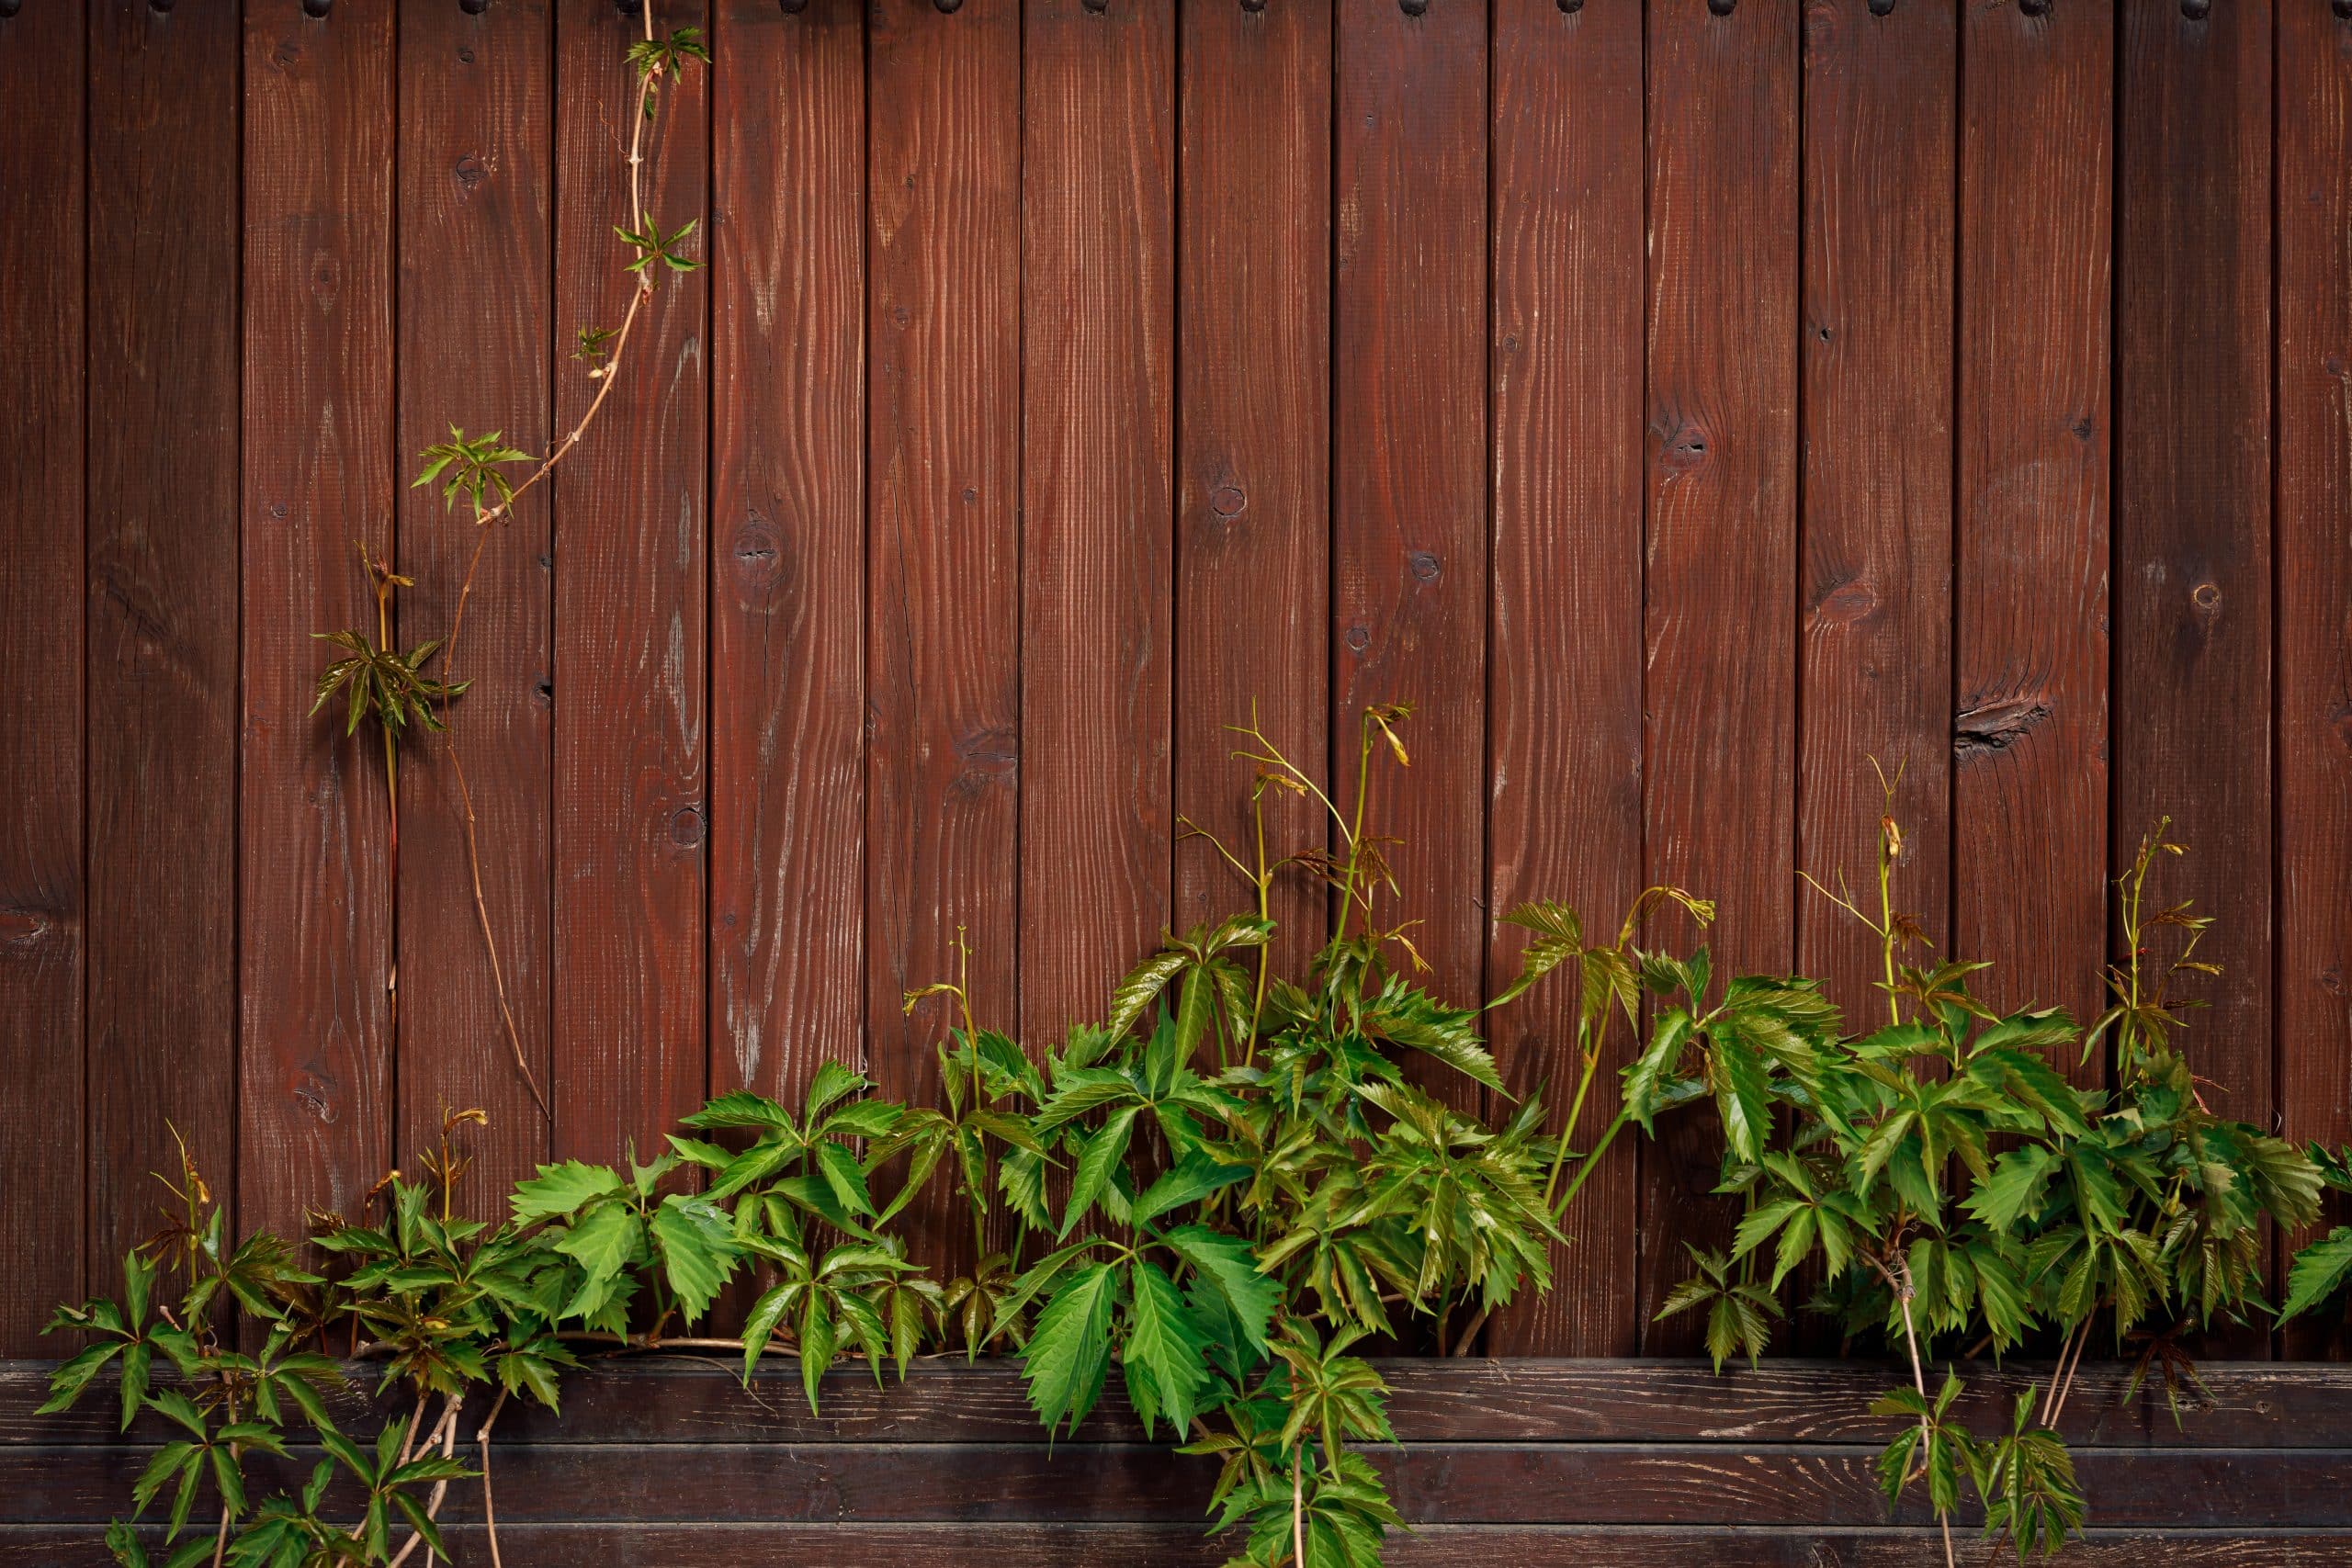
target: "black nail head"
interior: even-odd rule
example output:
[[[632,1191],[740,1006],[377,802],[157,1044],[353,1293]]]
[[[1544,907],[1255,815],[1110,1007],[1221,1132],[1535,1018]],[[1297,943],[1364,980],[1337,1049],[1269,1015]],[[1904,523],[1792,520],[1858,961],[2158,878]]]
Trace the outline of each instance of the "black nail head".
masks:
[[[2182,0],[2181,13],[2185,18],[2194,21],[2202,21],[2210,16],[2211,0]]]
[[[1708,10],[1714,16],[1720,17],[1732,16],[1736,4],[1736,0],[1708,0]]]
[[[797,15],[803,13],[807,7],[808,0],[779,0],[780,10],[786,15]]]
[[[20,9],[21,0],[0,0],[0,19],[11,18],[17,15]]]
[[[1407,16],[1419,17],[1425,15],[1428,7],[1428,0],[1399,0],[1401,11]]]
[[[1093,14],[1104,14],[1108,8],[1108,0],[1081,0],[1082,8]]]
[[[2333,13],[2338,19],[2352,20],[2352,0],[2333,0],[2332,7]]]
[[[1868,0],[1868,9],[1871,15],[1882,17],[1890,15],[1894,8],[1894,0]]]
[[[2052,0],[2020,0],[2020,8],[2023,14],[2030,17],[2040,17],[2047,16],[2051,10]]]
[[[1574,15],[1581,11],[1585,0],[1557,0],[1558,8],[1562,14]]]
[[[486,11],[489,0],[459,0],[459,6],[462,12],[468,15],[479,16]]]
[[[331,8],[332,0],[303,0],[302,8],[305,15],[314,19],[326,17]]]
[[[1261,14],[1265,9],[1267,0],[1240,0],[1241,8],[1246,14]]]
[[[934,8],[941,14],[951,15],[960,9],[962,0],[933,0]]]

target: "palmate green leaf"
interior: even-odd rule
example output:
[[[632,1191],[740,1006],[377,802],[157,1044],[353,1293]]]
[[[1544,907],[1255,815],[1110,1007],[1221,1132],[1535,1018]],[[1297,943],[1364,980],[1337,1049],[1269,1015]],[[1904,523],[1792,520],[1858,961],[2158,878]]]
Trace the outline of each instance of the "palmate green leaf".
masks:
[[[1193,1322],[1183,1297],[1170,1278],[1154,1263],[1138,1259],[1129,1267],[1130,1314],[1127,1337],[1120,1351],[1131,1398],[1150,1436],[1157,1416],[1164,1415],[1181,1437],[1189,1431],[1200,1397],[1210,1384],[1210,1373],[1204,1358],[1208,1347],[1208,1337]]]
[[[1097,1262],[1074,1269],[1048,1300],[1021,1356],[1031,1404],[1050,1433],[1057,1433],[1065,1423],[1074,1429],[1091,1411],[1099,1396],[1109,1365],[1111,1325],[1118,1303],[1118,1273],[1112,1264]]]
[[[537,1178],[517,1183],[511,1200],[515,1220],[525,1224],[574,1213],[591,1201],[624,1190],[620,1175],[608,1167],[592,1166],[576,1160],[539,1167]]]
[[[1684,1050],[1692,1035],[1693,1020],[1679,1008],[1668,1010],[1657,1020],[1650,1041],[1639,1056],[1623,1070],[1623,1104],[1627,1113],[1647,1133],[1654,1133],[1654,1116],[1660,1106],[1665,1083],[1675,1076]]]
[[[2084,1136],[2089,1126],[2083,1113],[2078,1091],[2045,1060],[2018,1050],[1996,1048],[1987,1049],[1981,1039],[1965,1070],[1972,1080],[1998,1089],[2039,1115],[2052,1130],[2072,1137]]]
[[[1071,1190],[1057,1236],[1066,1238],[1107,1190],[1114,1172],[1125,1156],[1140,1106],[1128,1106],[1115,1112],[1088,1136],[1080,1150]]]
[[[1170,948],[1153,955],[1129,972],[1114,990],[1105,1027],[1113,1036],[1125,1036],[1170,981],[1193,961],[1188,953],[1180,949]]]
[[[1752,1162],[1759,1158],[1771,1126],[1768,1072],[1760,1055],[1736,1031],[1724,1030],[1712,1032],[1709,1037],[1713,1086],[1727,1144],[1737,1157]]]
[[[1283,1293],[1280,1282],[1259,1270],[1253,1252],[1247,1240],[1193,1224],[1169,1231],[1162,1239],[1211,1282],[1227,1303],[1246,1342],[1259,1356],[1267,1353],[1270,1324]]]
[[[1578,979],[1584,957],[1581,921],[1574,910],[1555,901],[1524,902],[1503,917],[1503,923],[1523,929],[1533,934],[1521,953],[1520,973],[1488,1005],[1496,1009],[1518,998],[1564,964],[1571,964],[1570,979]]]
[[[1225,1164],[1204,1153],[1195,1153],[1157,1179],[1132,1206],[1130,1224],[1140,1228],[1180,1207],[1197,1202],[1217,1190],[1247,1179],[1250,1173],[1247,1166]]]
[[[1476,1028],[1476,1013],[1449,1007],[1391,974],[1377,995],[1364,999],[1357,1010],[1356,1025],[1364,1035],[1427,1054],[1497,1093],[1507,1093],[1493,1059]]]
[[[844,1145],[830,1142],[820,1142],[813,1146],[820,1173],[842,1210],[849,1214],[871,1216],[874,1211],[863,1166],[854,1153]]]
[[[2019,1223],[2036,1218],[2042,1210],[2045,1191],[2063,1157],[2058,1151],[2047,1144],[2033,1143],[2004,1154],[1996,1160],[1989,1179],[1978,1183],[1963,1205],[1966,1211],[1996,1233],[2007,1235]]]
[[[2352,1227],[2337,1226],[2324,1239],[2303,1248],[2294,1256],[2290,1267],[2287,1297],[2278,1317],[2283,1322],[2316,1308],[2352,1281]]]
[[[797,1135],[799,1126],[790,1112],[774,1100],[748,1090],[738,1089],[715,1097],[698,1111],[681,1119],[684,1125],[700,1130],[751,1129]]]
[[[653,1213],[650,1229],[667,1280],[689,1325],[699,1320],[732,1273],[741,1256],[731,1217],[707,1199],[672,1194]]]

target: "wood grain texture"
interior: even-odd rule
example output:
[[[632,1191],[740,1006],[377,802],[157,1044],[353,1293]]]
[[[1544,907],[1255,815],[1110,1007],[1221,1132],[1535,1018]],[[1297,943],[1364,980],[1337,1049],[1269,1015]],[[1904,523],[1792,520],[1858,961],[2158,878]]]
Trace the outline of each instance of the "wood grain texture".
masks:
[[[1801,319],[1801,652],[1797,864],[1832,888],[1849,886],[1863,910],[1877,913],[1872,875],[1886,814],[1903,829],[1894,907],[1918,919],[1941,951],[1948,943],[1955,175],[1957,0],[1904,4],[1879,17],[1864,0],[1813,0],[1804,10],[1803,299]],[[1860,922],[1809,889],[1798,898],[1798,966],[1823,980],[1858,1030],[1888,1018],[1880,940]],[[1897,786],[1890,802],[1871,761]]]
[[[775,1568],[870,1568],[951,1561],[965,1568],[1088,1568],[1109,1562],[1208,1567],[1228,1561],[1235,1540],[1205,1537],[1195,1527],[1137,1525],[735,1525],[707,1523],[629,1526],[501,1525],[502,1560],[514,1568],[571,1564],[590,1558],[611,1568],[705,1568],[752,1561]],[[1422,1526],[1388,1541],[1383,1558],[1394,1568],[1939,1568],[1947,1560],[1934,1529],[1709,1527]],[[2352,1550],[2352,1532],[2318,1529],[2230,1532],[2093,1530],[2067,1545],[2067,1562],[2087,1568],[2131,1568],[2155,1560],[2189,1568],[2310,1568],[2341,1563]],[[100,1565],[113,1561],[93,1532],[0,1525],[0,1564]],[[485,1554],[480,1527],[456,1526],[447,1533],[468,1564]],[[1996,1561],[1992,1547],[1963,1538],[1958,1561],[1973,1565]]]
[[[706,475],[708,273],[664,270],[599,422],[555,479],[556,619],[554,1146],[559,1157],[614,1158],[632,1137],[642,1154],[705,1096],[705,901],[707,632]],[[642,23],[605,0],[558,0],[557,318],[567,336],[578,326],[618,327],[633,282],[612,225],[627,214],[631,72],[623,56]],[[645,209],[666,233],[696,220],[685,254],[707,258],[709,71],[692,66],[667,86],[645,144]],[[581,364],[566,362],[557,375],[558,430],[575,424],[595,389]],[[664,6],[661,27],[708,26],[702,5]]]
[[[85,732],[89,792],[88,1193],[91,1287],[116,1289],[123,1255],[157,1227],[157,1173],[177,1174],[176,1127],[199,1167],[224,1193],[233,1179],[237,1070],[236,959],[239,627],[239,29],[234,11],[218,7],[168,14],[126,0],[90,8],[88,350],[88,427]]]
[[[1400,1442],[1745,1445],[1870,1444],[1885,1437],[1886,1419],[1868,1413],[1870,1401],[1908,1369],[1877,1361],[1774,1359],[1714,1374],[1703,1361],[1510,1358],[1376,1360]],[[1016,1364],[1007,1359],[918,1360],[906,1382],[877,1386],[863,1370],[844,1369],[826,1375],[815,1415],[799,1397],[798,1368],[784,1356],[764,1359],[746,1390],[731,1359],[668,1357],[629,1364],[594,1363],[566,1380],[562,1414],[511,1404],[497,1428],[501,1442],[537,1445],[1036,1443],[1043,1440]],[[2158,1389],[2133,1390],[2129,1363],[2085,1363],[2061,1424],[2069,1442],[2090,1449],[2328,1450],[2352,1448],[2352,1371],[2341,1365],[2218,1362],[2205,1369],[2206,1400],[2176,1424]],[[0,1363],[0,1446],[107,1446],[119,1441],[113,1413],[96,1400],[57,1416],[33,1414],[46,1393],[46,1363]],[[1976,1430],[2005,1418],[2018,1393],[2048,1382],[2047,1363],[1962,1364],[1966,1388],[1954,1410]],[[1113,1377],[1095,1413],[1066,1438],[1081,1445],[1141,1443],[1148,1438]],[[358,1366],[333,1405],[337,1421],[364,1426],[389,1413],[405,1416],[397,1393],[372,1398],[373,1378]],[[152,1413],[139,1419],[126,1441],[152,1445],[169,1439],[174,1427]]]
[[[1717,974],[1781,971],[1792,961],[1793,739],[1797,648],[1795,500],[1799,13],[1794,0],[1746,0],[1719,17],[1704,0],[1657,0],[1648,12],[1649,209],[1648,439],[1645,819],[1646,882],[1676,884],[1718,902],[1721,926],[1709,937]],[[1729,1237],[1728,1212],[1715,1199],[1720,1135],[1689,1117],[1641,1148],[1640,1310],[1645,1352],[1689,1353],[1700,1326],[1690,1316],[1650,1322],[1668,1292],[1690,1270],[1684,1244],[1711,1246]]]
[[[313,19],[297,0],[258,0],[245,10],[243,133],[243,342],[242,581],[243,715],[240,761],[238,1225],[299,1235],[308,1211],[351,1213],[388,1165],[392,1134],[391,919],[382,753],[372,729],[347,739],[328,715],[311,716],[314,683],[326,660],[313,632],[374,626],[374,604],[357,554],[389,552],[394,504],[392,278],[394,19],[389,7],[351,7]]]
[[[0,1230],[20,1258],[0,1287],[0,1353],[32,1354],[52,1307],[82,1290],[85,1233],[85,986],[90,931],[85,925],[84,712],[84,333],[85,46],[79,8],[53,5],[0,21],[0,96],[19,106],[42,99],[44,112],[20,118],[7,177],[0,182],[0,266],[18,283],[0,295],[0,352],[16,369],[13,406],[0,425],[0,651],[1,798],[9,803],[0,822],[0,1071],[13,1087],[0,1119]],[[47,274],[64,285],[53,293],[30,284]]]
[[[1517,970],[1526,935],[1498,919],[1529,898],[1558,898],[1578,910],[1594,940],[1608,942],[1642,884],[1643,185],[1624,173],[1641,166],[1644,133],[1643,39],[1639,7],[1591,6],[1569,13],[1542,0],[1507,0],[1495,9],[1493,79],[1493,565],[1488,684],[1487,972],[1490,992]],[[1497,1314],[1488,1346],[1503,1354],[1629,1354],[1635,1347],[1635,1146],[1623,1141],[1588,1180],[1570,1222],[1571,1244],[1552,1248],[1555,1290]],[[1558,981],[1489,1019],[1495,1050],[1515,1094],[1544,1092],[1562,1116],[1582,1068],[1575,1050],[1576,994]],[[1583,1116],[1596,1129],[1616,1112],[1619,1071],[1631,1047],[1622,1022],[1612,1030]]]
[[[1384,928],[1408,921],[1433,994],[1458,1006],[1479,997],[1486,954],[1485,788],[1488,570],[1487,190],[1488,172],[1487,6],[1464,0],[1410,14],[1396,0],[1340,0],[1336,73],[1336,292],[1334,296],[1332,779],[1343,807],[1355,797],[1362,713],[1374,704],[1411,704],[1416,713],[1402,733],[1414,764],[1402,772],[1382,749],[1374,755],[1369,832],[1385,838],[1398,889],[1374,916]],[[1476,1106],[1477,1087],[1442,1068],[1419,1075],[1457,1105]]]
[[[1139,1522],[1195,1525],[1218,1469],[1214,1459],[1152,1444],[1049,1445],[1025,1444],[820,1445],[508,1446],[495,1460],[500,1524],[651,1522],[721,1517],[742,1523],[922,1523]],[[1366,1450],[1407,1523],[1673,1526],[1734,1520],[1747,1527],[1854,1528],[1934,1523],[1925,1495],[1916,1489],[1890,1511],[1872,1468],[1883,1441],[1835,1445],[1753,1444],[1737,1452],[1670,1444],[1423,1443]],[[2340,1450],[2077,1450],[2075,1475],[2109,1528],[2238,1529],[2352,1526],[2352,1454]],[[11,1512],[38,1522],[105,1524],[152,1454],[136,1446],[0,1450],[0,1479]],[[301,1485],[321,1450],[296,1445],[288,1460],[254,1456],[247,1472],[257,1496]],[[479,1490],[453,1487],[445,1517],[454,1524],[479,1520]],[[1954,1517],[1973,1531],[1982,1515],[1969,1493]]]
[[[401,971],[395,1159],[410,1161],[436,1140],[446,1113],[481,1108],[490,1125],[461,1139],[476,1161],[466,1196],[481,1217],[503,1216],[504,1192],[549,1154],[551,1126],[515,1065],[478,913],[466,840],[469,795],[481,857],[481,886],[524,1061],[544,1093],[549,1076],[553,689],[552,547],[546,487],[536,488],[484,543],[466,502],[402,483],[399,516],[401,566],[416,582],[399,601],[403,648],[458,632],[433,673],[472,683],[452,708],[447,738],[424,738],[403,758],[398,940]],[[536,456],[549,450],[550,369],[559,331],[552,310],[553,17],[539,0],[490,6],[477,17],[434,0],[409,0],[400,10],[399,474],[413,478],[424,449],[458,424],[473,437],[502,430],[509,445]],[[458,594],[479,547],[481,559],[458,626]]]
[[[2352,510],[2352,23],[2323,6],[2296,4],[2278,11],[2277,157],[2278,392],[2277,516],[2278,772],[2275,808],[2278,833],[2278,1101],[2283,1135],[2339,1147],[2352,1142],[2352,536],[2344,525]],[[2352,1319],[2290,1327],[2286,1343],[2290,1355],[2352,1355]],[[2352,1224],[2352,1203],[2338,1198],[2323,1224]]]
[[[1022,737],[1020,955],[1022,1032],[1033,1047],[1102,1013],[1112,985],[1156,945],[1171,908],[1170,705],[1173,687],[1171,434],[1174,356],[1173,210],[1176,84],[1173,8],[1146,0],[1116,0],[1091,11],[1082,0],[1032,0],[1023,15],[1023,315]]]
[[[865,45],[858,9],[822,4],[791,16],[763,0],[724,6],[718,19],[713,190],[713,544],[711,561],[712,795],[710,1073],[712,1086],[795,1096],[821,1059],[864,1066],[865,506]]]
[[[925,0],[880,0],[870,15],[868,84],[868,401],[866,1006],[870,1070],[885,1095],[934,1103],[939,1091],[933,1048],[947,1026],[944,1002],[905,1014],[900,1000],[909,989],[957,976],[959,932],[971,942],[969,986],[974,1014],[992,1028],[1016,1028],[1021,435],[1021,17],[1018,0],[969,0],[950,16]],[[910,1240],[955,1274],[971,1267],[969,1221],[942,1179],[908,1216]]]
[[[1180,211],[1179,492],[1175,592],[1174,806],[1181,818],[1219,836],[1247,863],[1253,856],[1252,767],[1231,757],[1242,740],[1227,728],[1253,722],[1319,780],[1327,777],[1329,703],[1331,8],[1329,0],[1307,0],[1250,12],[1238,5],[1200,4],[1182,8],[1182,137]],[[1174,926],[1180,931],[1250,907],[1253,893],[1208,843],[1190,839],[1177,845]],[[1321,883],[1284,873],[1273,886],[1278,962],[1295,969],[1321,943],[1328,901]],[[1279,789],[1265,795],[1269,857],[1327,846],[1329,821],[1316,803]]]
[[[2087,1020],[2103,1005],[2107,886],[2110,373],[2109,369],[2113,14],[2109,7],[2053,6],[2037,17],[2014,6],[1963,7],[1960,164],[1959,411],[1952,767],[1952,951],[1996,962],[1977,986],[1996,1009],[2064,1005]],[[2104,1083],[2103,1066],[2060,1063],[2079,1083]]]
[[[2267,1127],[2273,1124],[2271,396],[2271,8],[2267,0],[2245,0],[2190,19],[2188,6],[2126,5],[2119,71],[2118,392],[2115,516],[2115,790],[2109,855],[2120,869],[2162,816],[2173,818],[2167,836],[2190,850],[2164,883],[2165,902],[2189,897],[2214,922],[2197,955],[2222,966],[2220,976],[2191,987],[2211,1008],[2192,1019],[2188,1048],[2216,1111]]]

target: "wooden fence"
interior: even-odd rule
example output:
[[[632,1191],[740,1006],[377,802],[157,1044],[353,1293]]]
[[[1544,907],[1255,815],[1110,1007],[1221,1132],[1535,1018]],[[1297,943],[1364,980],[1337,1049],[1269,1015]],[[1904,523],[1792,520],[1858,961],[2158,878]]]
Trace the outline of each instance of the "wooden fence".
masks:
[[[775,1568],[891,1568],[951,1562],[960,1568],[1213,1568],[1238,1551],[1238,1537],[1204,1537],[1216,1460],[1171,1456],[1118,1399],[1049,1446],[1010,1366],[919,1365],[908,1384],[879,1391],[860,1372],[828,1377],[820,1416],[810,1416],[793,1368],[764,1371],[747,1393],[726,1368],[674,1358],[570,1379],[561,1422],[519,1404],[506,1408],[491,1451],[501,1562],[508,1567],[695,1568],[755,1562]],[[1382,1363],[1399,1445],[1369,1448],[1410,1529],[1390,1538],[1393,1568],[1940,1568],[1945,1555],[1921,1495],[1890,1510],[1871,1471],[1890,1423],[1864,1414],[1872,1395],[1908,1378],[1906,1368],[1784,1361],[1717,1378],[1690,1362],[1419,1360]],[[2058,1560],[2071,1568],[2318,1568],[2352,1562],[2352,1368],[2229,1367],[2211,1373],[2208,1404],[2176,1429],[2161,1401],[2131,1394],[2122,1369],[2089,1369],[2069,1399],[2064,1424],[2092,1508],[2090,1530]],[[0,1568],[93,1568],[110,1560],[97,1538],[169,1427],[152,1418],[123,1438],[105,1407],[63,1419],[30,1416],[46,1371],[0,1363]],[[2008,1404],[2034,1368],[1973,1371],[1964,1416],[1981,1430],[2006,1429]],[[477,1483],[454,1487],[445,1517],[459,1564],[488,1561]],[[2005,1560],[1977,1538],[1973,1512],[1957,1536],[1963,1563]],[[310,1454],[288,1465],[252,1459],[256,1486],[306,1474]]]
[[[2161,813],[2193,852],[2169,885],[2218,919],[2194,1048],[2222,1108],[2304,1139],[2352,1134],[2352,6],[2333,0],[660,0],[661,21],[706,27],[717,62],[667,92],[645,173],[666,224],[695,217],[701,270],[666,282],[604,423],[490,545],[458,662],[463,756],[523,1050],[552,1103],[542,1118],[508,1059],[474,913],[452,757],[428,743],[404,767],[394,870],[378,756],[307,715],[326,631],[369,615],[353,541],[400,563],[403,643],[446,633],[471,530],[406,478],[451,422],[543,452],[594,394],[572,335],[616,316],[628,18],[611,0],[6,0],[0,4],[0,1352],[28,1353],[49,1303],[110,1279],[180,1131],[248,1229],[354,1202],[452,1106],[488,1108],[487,1182],[549,1156],[611,1156],[726,1086],[787,1091],[828,1056],[922,1096],[941,1021],[899,997],[950,972],[965,930],[979,1010],[1037,1043],[1083,1015],[1159,934],[1232,907],[1239,890],[1180,822],[1233,830],[1247,782],[1221,727],[1249,716],[1345,785],[1365,703],[1411,701],[1414,766],[1378,792],[1436,984],[1466,999],[1512,966],[1511,904],[1553,894],[1610,921],[1644,883],[1671,879],[1721,899],[1720,963],[1816,970],[1870,1008],[1867,943],[1793,875],[1868,864],[1883,805],[1868,756],[1899,771],[1905,903],[1951,951],[1996,959],[1992,998],[2095,1009],[2113,933],[2102,881]],[[1555,1297],[1492,1330],[1498,1352],[1677,1353],[1690,1329],[1648,1322],[1693,1240],[1723,1233],[1703,1139],[1623,1147],[1586,1192]],[[1496,1044],[1522,1088],[1561,1066],[1557,998],[1498,1014]]]

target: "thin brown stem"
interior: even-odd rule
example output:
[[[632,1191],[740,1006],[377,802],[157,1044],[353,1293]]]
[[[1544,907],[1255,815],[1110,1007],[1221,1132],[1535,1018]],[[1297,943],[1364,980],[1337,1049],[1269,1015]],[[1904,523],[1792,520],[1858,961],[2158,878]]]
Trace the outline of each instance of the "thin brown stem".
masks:
[[[477,1433],[476,1439],[481,1454],[481,1474],[485,1530],[492,1568],[503,1568],[498,1538],[492,1483],[490,1441],[492,1429],[508,1398],[508,1392],[503,1386]]]
[[[1292,1466],[1293,1494],[1293,1528],[1295,1561],[1298,1568],[1306,1568],[1306,1532],[1301,1452],[1295,1449]]]
[[[425,1442],[426,1450],[438,1444],[444,1460],[452,1456],[456,1436],[458,1414],[463,1403],[463,1396],[454,1394],[447,1397],[442,1414]],[[428,1498],[424,1512],[427,1520],[435,1520],[447,1495],[449,1482],[444,1479],[436,1482]],[[413,1533],[389,1562],[386,1568],[401,1568],[425,1537],[419,1532]],[[429,1547],[426,1555],[427,1568],[435,1559]]]

